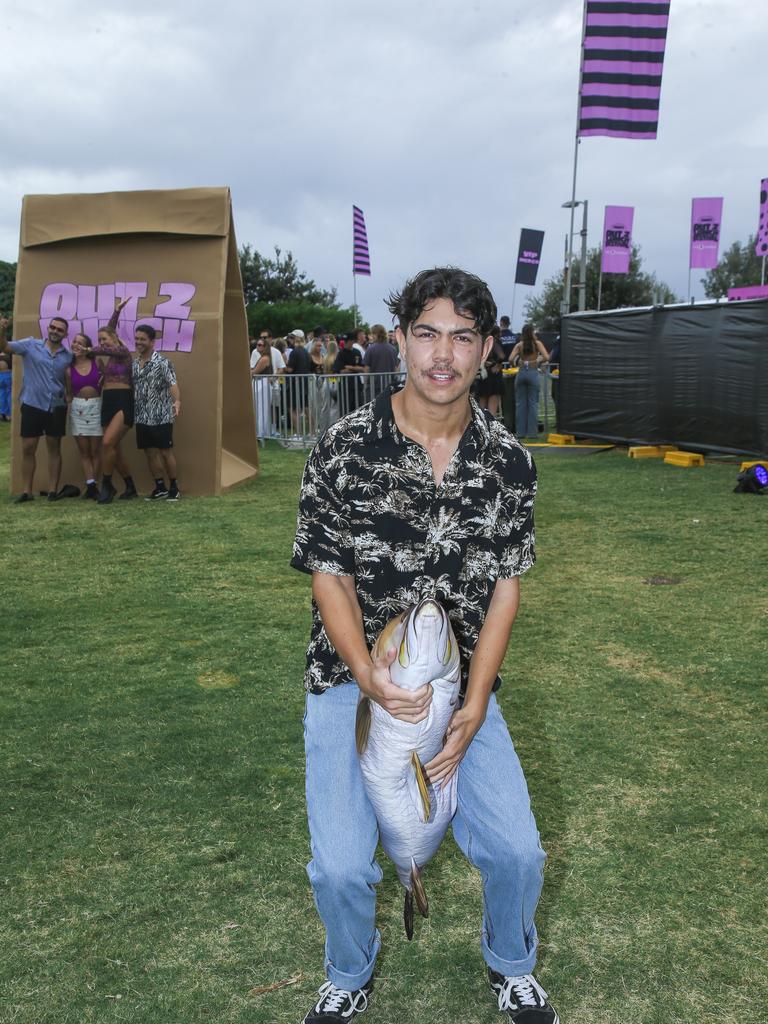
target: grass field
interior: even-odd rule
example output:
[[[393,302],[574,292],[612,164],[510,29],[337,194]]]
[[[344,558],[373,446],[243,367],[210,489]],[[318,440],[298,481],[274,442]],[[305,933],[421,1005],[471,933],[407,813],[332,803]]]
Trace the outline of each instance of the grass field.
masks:
[[[309,621],[309,579],[287,568],[303,454],[269,447],[259,479],[219,499],[184,499],[179,505],[63,503],[4,507],[0,794],[2,845],[0,941],[0,1020],[5,1024],[202,1024],[208,1022],[298,1024],[321,981],[322,938],[304,869],[308,851],[303,799],[302,668]],[[524,578],[522,607],[506,662],[500,701],[523,762],[549,863],[537,921],[542,941],[538,975],[567,1024],[730,1024],[765,1021],[768,1002],[765,665],[768,634],[768,499],[732,493],[737,467],[718,463],[688,470],[632,460],[619,451],[584,457],[541,454],[537,566]],[[479,949],[480,887],[449,839],[425,872],[432,912],[409,945],[402,934],[400,887],[387,863],[378,915],[384,942],[370,1024],[488,1024],[500,1018],[487,991]],[[0,486],[7,495],[8,427],[1,425]],[[675,585],[648,585],[654,575],[675,578]]]

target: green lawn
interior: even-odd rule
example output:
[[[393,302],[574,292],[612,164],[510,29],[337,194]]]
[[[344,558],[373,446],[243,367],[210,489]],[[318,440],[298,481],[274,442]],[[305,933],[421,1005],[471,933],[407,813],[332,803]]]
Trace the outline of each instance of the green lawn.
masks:
[[[303,454],[268,447],[259,479],[219,499],[185,499],[178,505],[66,502],[16,507],[4,499],[2,685],[0,689],[1,826],[0,1019],[4,1024],[200,1024],[211,1021],[298,1024],[321,981],[322,938],[304,869],[308,854],[303,798],[301,674],[309,620],[309,579],[287,568]],[[737,467],[720,463],[686,471],[614,452],[582,457],[543,453],[539,460],[538,565],[524,578],[522,607],[507,660],[500,700],[524,765],[549,862],[538,920],[542,943],[538,973],[566,1024],[727,1024],[762,1020],[767,1005],[765,665],[767,642],[768,499],[732,493]],[[477,878],[448,839],[425,873],[432,915],[408,945],[401,930],[401,890],[389,864],[379,893],[383,943],[370,1024],[488,1024],[500,1018],[488,993],[479,952],[480,892]],[[7,496],[8,426],[0,434],[0,485]],[[675,577],[677,585],[648,586],[652,576]]]

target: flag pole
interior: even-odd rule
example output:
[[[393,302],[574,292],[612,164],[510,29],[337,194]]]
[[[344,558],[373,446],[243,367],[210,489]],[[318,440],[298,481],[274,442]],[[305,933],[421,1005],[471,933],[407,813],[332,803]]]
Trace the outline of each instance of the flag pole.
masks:
[[[603,280],[602,259],[603,252],[601,248],[601,262],[599,278],[599,282],[597,304],[597,309],[598,313],[601,309],[601,305],[602,285]]]
[[[762,258],[761,284],[761,286],[765,286],[766,264],[766,257],[765,254]]]
[[[353,269],[353,325],[356,330],[357,327],[357,311],[356,288],[356,275]]]
[[[517,281],[513,285],[513,291],[511,312],[510,321],[510,327],[514,333],[514,316],[516,296],[516,291]],[[763,269],[765,265],[765,258],[763,258]]]
[[[573,252],[573,240],[575,212],[578,156],[580,140],[579,133],[579,122],[581,103],[581,94],[583,83],[584,41],[587,13],[587,0],[584,0],[580,52],[579,82],[577,93],[577,107],[572,186],[570,209],[570,221],[568,241],[568,249],[565,292],[563,304],[563,309],[566,313],[570,312],[571,298]]]

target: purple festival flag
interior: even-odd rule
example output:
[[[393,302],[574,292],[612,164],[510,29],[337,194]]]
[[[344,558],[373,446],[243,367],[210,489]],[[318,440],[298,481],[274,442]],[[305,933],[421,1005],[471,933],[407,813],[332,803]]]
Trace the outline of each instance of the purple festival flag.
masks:
[[[353,275],[371,276],[371,271],[367,235],[363,211],[353,204]]]
[[[631,244],[634,208],[625,206],[606,206],[604,221],[601,272],[606,273],[625,274],[629,272],[631,252]]]
[[[657,134],[660,93],[670,3],[657,0],[586,0],[586,13],[582,51],[578,136],[608,136],[638,139],[655,139]]]
[[[717,266],[723,203],[723,198],[693,198],[692,203],[690,258],[689,266],[692,269],[710,269]]]
[[[768,255],[768,178],[764,178],[761,183],[759,223],[756,246],[756,255],[764,257]]]

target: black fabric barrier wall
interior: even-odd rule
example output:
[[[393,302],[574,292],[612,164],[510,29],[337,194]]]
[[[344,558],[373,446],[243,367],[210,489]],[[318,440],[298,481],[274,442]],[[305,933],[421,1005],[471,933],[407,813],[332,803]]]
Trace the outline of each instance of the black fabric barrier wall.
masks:
[[[758,456],[768,455],[768,299],[736,302],[571,315],[563,318],[557,419],[559,431],[619,443],[677,444],[688,448]]]

